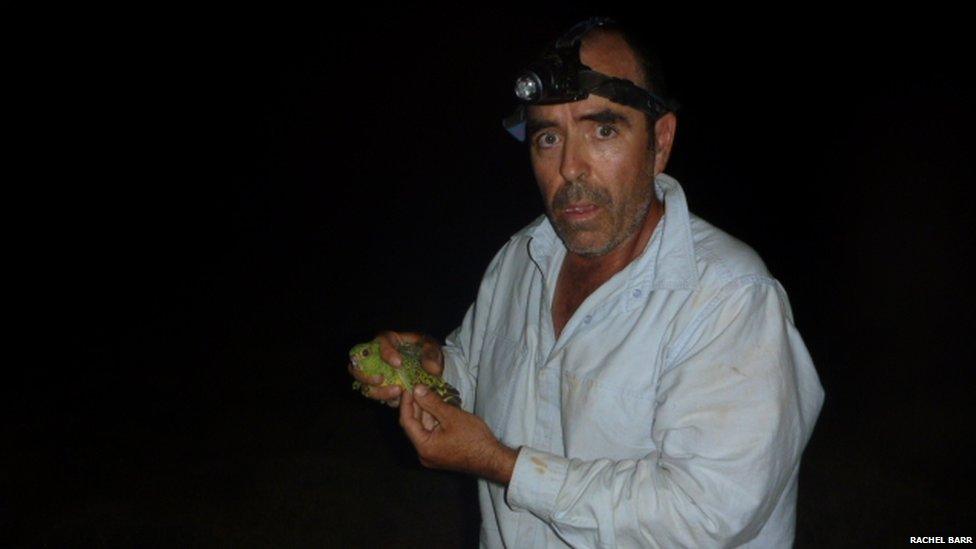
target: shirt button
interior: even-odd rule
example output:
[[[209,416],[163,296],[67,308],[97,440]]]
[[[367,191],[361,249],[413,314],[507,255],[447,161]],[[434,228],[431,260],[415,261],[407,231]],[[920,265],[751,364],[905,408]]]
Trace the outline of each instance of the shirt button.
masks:
[[[592,319],[592,315],[586,315],[584,318],[584,323],[588,324],[590,323]]]
[[[638,288],[633,291],[632,295],[636,298],[640,297],[642,294],[642,293],[641,289]]]

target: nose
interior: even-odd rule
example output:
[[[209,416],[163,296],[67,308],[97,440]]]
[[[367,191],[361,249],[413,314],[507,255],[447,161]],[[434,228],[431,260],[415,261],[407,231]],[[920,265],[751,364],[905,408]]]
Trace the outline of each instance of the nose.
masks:
[[[560,166],[560,173],[566,181],[576,181],[581,178],[585,179],[588,174],[589,166],[588,158],[582,137],[567,135],[562,150],[562,154]]]

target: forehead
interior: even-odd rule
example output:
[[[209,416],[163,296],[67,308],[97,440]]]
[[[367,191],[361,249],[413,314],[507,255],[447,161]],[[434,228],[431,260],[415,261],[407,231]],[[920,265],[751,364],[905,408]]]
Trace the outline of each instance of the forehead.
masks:
[[[529,120],[528,128],[531,133],[532,126],[545,126],[550,124],[557,125],[559,121],[583,119],[588,116],[609,111],[622,116],[631,124],[643,116],[641,112],[626,106],[620,105],[600,96],[591,95],[585,99],[579,101],[546,105],[529,105],[526,112]]]

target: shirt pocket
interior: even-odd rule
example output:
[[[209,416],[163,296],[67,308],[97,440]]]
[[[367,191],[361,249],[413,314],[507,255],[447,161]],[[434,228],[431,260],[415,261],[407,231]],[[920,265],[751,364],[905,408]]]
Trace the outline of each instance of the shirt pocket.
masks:
[[[583,459],[599,457],[631,458],[640,457],[654,450],[656,446],[651,436],[655,409],[653,398],[635,392],[632,388],[616,386],[564,372],[562,380],[562,413],[564,440],[569,455]],[[595,452],[593,456],[587,454]]]
[[[485,341],[479,361],[476,405],[475,413],[484,420],[496,437],[503,442],[507,442],[506,435],[509,431],[509,424],[512,409],[516,402],[522,365],[521,360],[525,353],[514,340],[499,334],[490,334]]]

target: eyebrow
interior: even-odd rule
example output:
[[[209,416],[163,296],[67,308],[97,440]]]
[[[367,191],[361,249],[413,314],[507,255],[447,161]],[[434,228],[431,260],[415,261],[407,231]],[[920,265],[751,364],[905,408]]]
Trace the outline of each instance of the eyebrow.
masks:
[[[595,113],[586,114],[580,117],[579,120],[586,120],[604,124],[623,123],[629,126],[629,120],[622,114],[609,108],[603,110]]]
[[[526,123],[526,136],[531,136],[543,129],[557,126],[557,124],[554,120],[529,117]]]
[[[585,114],[578,117],[577,121],[590,121],[605,124],[623,123],[629,127],[630,123],[626,116],[610,108],[607,108],[597,112]],[[526,123],[526,135],[530,136],[543,129],[558,126],[556,120],[529,117]]]

